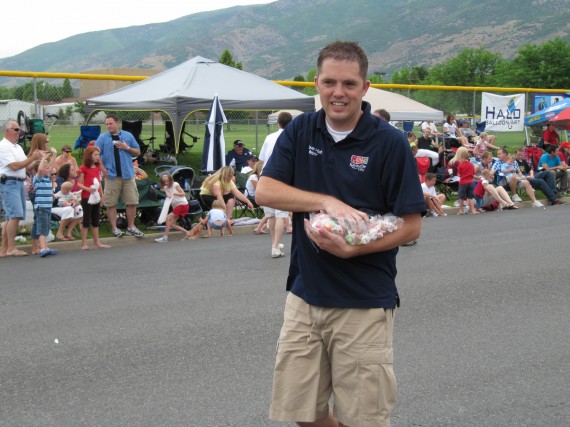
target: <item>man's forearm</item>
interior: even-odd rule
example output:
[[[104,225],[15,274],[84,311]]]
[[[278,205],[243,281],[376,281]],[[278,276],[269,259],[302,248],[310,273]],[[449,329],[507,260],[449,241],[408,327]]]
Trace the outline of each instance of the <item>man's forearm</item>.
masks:
[[[258,182],[255,195],[256,203],[262,206],[267,206],[284,211],[295,212],[312,212],[322,210],[326,210],[326,200],[331,198],[330,196],[298,189],[271,178],[262,176]]]

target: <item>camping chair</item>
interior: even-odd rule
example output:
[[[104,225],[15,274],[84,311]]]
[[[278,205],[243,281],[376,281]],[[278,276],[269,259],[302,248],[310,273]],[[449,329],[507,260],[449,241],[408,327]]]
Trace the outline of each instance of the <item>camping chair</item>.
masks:
[[[174,132],[172,121],[167,120],[165,123],[165,143],[162,145],[160,145],[160,150],[165,153],[171,155],[176,155]],[[187,149],[191,149],[194,145],[200,138],[185,132],[185,122],[183,122],[181,136],[179,144],[179,153],[183,152]],[[192,144],[190,145],[187,144],[184,139],[184,135],[189,136],[192,140]]]
[[[142,121],[131,121],[123,120],[121,129],[131,133],[139,145],[140,150],[140,154],[136,159],[140,165],[144,165],[144,157],[150,146],[154,141],[155,137],[153,136],[145,140],[151,141],[150,144],[145,144],[143,139],[141,138],[142,128]]]
[[[481,121],[483,122],[476,122],[476,126],[475,133],[478,135],[485,131],[486,125],[486,121]]]
[[[453,193],[457,193],[458,189],[458,184],[459,180],[455,177],[449,174],[447,166],[442,166],[437,168],[436,179],[436,188],[438,192],[444,194],[449,201]]]
[[[523,150],[524,150],[524,158],[529,164],[533,166],[535,171],[538,171],[539,161],[544,152],[541,148],[534,146],[525,146]]]
[[[406,134],[411,131],[413,131],[414,125],[414,121],[403,121],[403,130]]]
[[[27,153],[28,149],[28,143],[32,138],[34,134],[38,133],[42,133],[47,134],[44,125],[44,121],[41,119],[31,119],[26,116],[24,112],[19,111],[17,117],[17,123],[21,130],[19,135],[18,144],[21,145],[23,150]]]
[[[88,145],[90,141],[96,140],[99,136],[101,132],[101,127],[98,125],[84,125],[80,127],[80,135],[75,142],[74,149],[78,149],[82,152]]]
[[[428,157],[416,157],[415,159],[421,184],[425,182],[425,175],[427,174],[431,167],[431,159]]]

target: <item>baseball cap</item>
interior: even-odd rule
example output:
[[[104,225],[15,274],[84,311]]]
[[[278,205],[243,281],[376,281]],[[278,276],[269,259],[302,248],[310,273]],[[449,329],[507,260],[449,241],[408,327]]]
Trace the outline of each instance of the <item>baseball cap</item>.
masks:
[[[244,147],[245,145],[243,141],[239,140],[235,140],[233,144],[235,146],[240,146]]]
[[[251,155],[248,160],[253,160],[251,161],[258,162],[259,160],[259,158],[255,155]]]
[[[570,148],[570,142],[564,141],[566,142],[562,142],[560,146],[560,148]]]

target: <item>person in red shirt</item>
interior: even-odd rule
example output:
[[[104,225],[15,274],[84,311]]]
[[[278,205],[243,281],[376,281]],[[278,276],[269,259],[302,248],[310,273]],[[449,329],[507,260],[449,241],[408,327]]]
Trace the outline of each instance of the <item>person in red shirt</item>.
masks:
[[[470,206],[469,207],[471,214],[479,214],[479,212],[475,209],[473,187],[475,168],[473,164],[469,160],[469,154],[468,150],[461,150],[461,152],[458,151],[459,159],[459,164],[457,168],[457,173],[459,177],[459,187],[458,191],[459,203],[459,208],[458,215],[464,215],[464,205]]]
[[[558,145],[560,141],[560,138],[554,127],[554,124],[550,123],[548,123],[546,128],[543,132],[542,137],[544,144],[544,149],[545,149],[550,145]]]
[[[570,166],[569,159],[570,161],[570,142],[565,141],[561,143],[560,148],[558,155],[563,163],[564,163]]]

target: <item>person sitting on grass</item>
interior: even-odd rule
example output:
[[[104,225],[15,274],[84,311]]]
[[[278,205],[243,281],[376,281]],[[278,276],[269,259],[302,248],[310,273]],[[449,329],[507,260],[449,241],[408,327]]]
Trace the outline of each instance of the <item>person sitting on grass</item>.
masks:
[[[436,179],[436,174],[432,173],[426,173],[424,183],[422,183],[422,188],[425,199],[429,212],[432,216],[448,216],[442,209],[442,205],[443,206],[447,197],[443,194],[437,194],[435,187]]]
[[[502,186],[494,187],[491,182],[493,179],[493,171],[489,169],[481,169],[481,177],[475,186],[474,193],[476,203],[476,207],[479,212],[490,210],[490,206],[496,203],[497,210],[510,209],[517,209],[517,207],[511,199],[505,189]]]
[[[504,177],[505,182],[504,186],[510,188],[513,201],[522,201],[517,193],[517,189],[521,188],[525,190],[526,193],[532,201],[532,207],[543,207],[542,203],[536,199],[534,190],[531,184],[522,173],[516,160],[515,154],[511,153],[506,156],[506,162],[502,162],[500,172]],[[504,147],[498,151],[501,152],[505,152]]]
[[[548,172],[549,171],[534,172],[533,166],[524,159],[524,152],[523,148],[519,147],[515,150],[516,156],[516,161],[522,174],[525,176],[534,189],[542,192],[549,201],[551,205],[560,205],[564,204],[558,199],[556,192],[556,184],[554,175]]]

